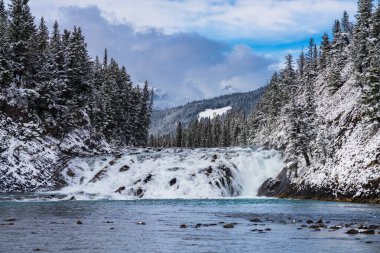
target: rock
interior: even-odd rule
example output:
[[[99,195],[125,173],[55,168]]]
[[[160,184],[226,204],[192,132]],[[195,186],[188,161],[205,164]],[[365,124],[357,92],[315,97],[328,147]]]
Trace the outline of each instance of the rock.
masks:
[[[115,160],[111,160],[113,161],[110,161],[109,165],[112,166],[117,162]]]
[[[345,224],[344,226],[347,228],[351,227],[353,225],[351,224]]]
[[[375,231],[371,229],[367,229],[369,230],[359,231],[361,234],[365,234],[374,235],[375,233]]]
[[[134,193],[134,195],[139,197],[142,198],[144,194],[144,192],[142,188],[138,188]]]
[[[76,200],[75,196],[73,196],[69,199],[72,201]]]
[[[32,250],[36,252],[43,251],[42,249],[38,248],[35,248]]]
[[[121,187],[114,192],[117,193],[122,194],[120,193],[126,189],[126,188],[127,187],[123,186]]]
[[[195,228],[199,228],[203,225],[199,223],[200,224],[196,224]]]
[[[309,228],[314,229],[319,229],[320,227],[320,225],[312,225],[310,226],[309,227]]]
[[[314,231],[321,231],[321,229],[319,228],[315,228]]]
[[[261,219],[257,218],[254,218],[250,219],[250,222],[261,222]]]
[[[337,230],[342,228],[342,226],[331,226],[330,229]]]
[[[297,228],[297,230],[302,230],[302,228]]]
[[[376,225],[371,225],[367,228],[369,229],[373,229],[374,230],[375,229],[379,229],[380,227],[380,226]]]
[[[181,223],[180,228],[187,228],[187,225],[186,224],[182,224]]]
[[[207,173],[211,174],[213,170],[211,166],[207,169]]]
[[[88,182],[94,183],[100,180],[104,177],[108,170],[107,168],[108,167],[104,168],[97,172],[97,174]]]
[[[216,154],[214,155],[213,156],[211,162],[215,162],[217,159],[218,158]]]
[[[303,228],[307,227],[307,225],[304,225],[304,224],[300,226]]]
[[[114,227],[111,227],[110,230],[114,230]]]
[[[68,169],[66,173],[67,176],[71,177],[75,177],[75,173],[70,169]]]
[[[320,219],[315,223],[322,224],[324,222],[322,221],[324,220]]]
[[[315,223],[311,220],[307,220],[306,223],[308,224],[310,224]]]
[[[129,170],[131,168],[127,165],[122,166],[119,170],[119,172],[125,172]]]
[[[178,179],[174,178],[170,180],[169,185],[172,186],[176,184],[177,180]]]
[[[359,231],[355,229],[351,229],[346,232],[348,234],[358,234],[359,232]]]
[[[83,224],[82,221],[78,220],[76,224],[81,225]]]
[[[234,224],[232,223],[228,223],[224,225],[223,228],[234,228]]]
[[[365,243],[370,244],[374,243],[372,242],[374,241],[365,241]]]
[[[10,222],[15,222],[16,220],[16,218],[8,218],[10,219],[6,219],[3,221]]]
[[[152,180],[152,176],[154,176],[152,174],[148,174],[148,175],[144,180],[144,181],[142,182],[147,183]]]
[[[146,225],[146,223],[142,221],[138,221],[140,222],[136,222],[136,225]]]
[[[269,228],[266,228],[265,231],[271,231],[273,229]]]

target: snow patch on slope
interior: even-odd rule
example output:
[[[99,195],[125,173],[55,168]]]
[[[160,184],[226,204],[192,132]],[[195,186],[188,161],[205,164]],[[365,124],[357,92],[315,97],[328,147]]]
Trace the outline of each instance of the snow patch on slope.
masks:
[[[198,114],[198,118],[199,120],[203,118],[209,118],[211,119],[218,115],[220,116],[226,113],[233,108],[230,106],[227,107],[225,107],[217,109],[206,109],[205,111],[201,112]]]

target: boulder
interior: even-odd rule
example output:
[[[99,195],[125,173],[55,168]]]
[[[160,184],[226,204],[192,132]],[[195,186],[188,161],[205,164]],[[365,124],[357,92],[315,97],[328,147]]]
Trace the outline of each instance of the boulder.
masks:
[[[129,170],[131,168],[127,165],[122,166],[119,170],[119,172],[125,172]]]
[[[232,223],[228,223],[224,225],[223,228],[234,228],[234,224]]]
[[[178,179],[174,178],[170,180],[169,185],[172,186],[176,184],[177,180]]]
[[[119,188],[114,192],[117,193],[122,194],[120,193],[126,189],[126,188],[127,187],[123,186]]]
[[[359,232],[359,231],[355,229],[351,229],[349,230],[345,233],[350,234],[352,235],[353,234],[358,234]]]

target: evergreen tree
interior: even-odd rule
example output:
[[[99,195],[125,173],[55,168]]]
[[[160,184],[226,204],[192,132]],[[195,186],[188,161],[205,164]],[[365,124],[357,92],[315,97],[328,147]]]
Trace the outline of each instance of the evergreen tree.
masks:
[[[353,35],[353,25],[350,21],[349,16],[347,12],[348,11],[344,11],[343,16],[341,22],[341,28],[342,32],[348,34],[349,37],[351,38]]]
[[[358,5],[358,12],[356,16],[357,22],[355,28],[354,36],[353,40],[354,44],[354,50],[352,50],[353,54],[354,63],[356,70],[358,74],[360,84],[358,85],[362,86],[363,79],[361,78],[365,75],[362,75],[369,66],[369,58],[368,60],[369,51],[367,45],[367,39],[370,34],[370,21],[372,13],[372,0],[359,0]]]
[[[176,139],[175,143],[176,147],[182,147],[182,139],[183,135],[182,126],[181,122],[178,122],[176,132]]]
[[[322,38],[321,49],[322,53],[321,51],[320,65],[321,69],[325,69],[327,66],[329,62],[330,54],[331,47],[328,34],[326,33],[325,33]]]
[[[366,119],[369,123],[380,123],[380,52],[380,3],[372,17],[372,21],[370,27],[370,40],[368,40],[367,46],[369,53],[369,59],[370,63],[369,67],[366,71],[367,73],[365,81],[363,86],[362,97],[362,102],[364,106],[365,111]]]
[[[8,14],[4,4],[3,0],[0,0],[0,91],[2,90],[1,89],[6,87],[6,85],[10,83],[11,77],[11,70],[9,64],[10,59],[9,58],[10,50],[8,36]]]
[[[9,41],[11,50],[10,55],[10,59],[11,68],[13,71],[13,78],[18,85],[32,87],[32,84],[26,82],[30,81],[34,72],[34,64],[33,53],[34,47],[33,43],[36,35],[36,29],[34,23],[34,18],[31,13],[28,4],[28,0],[12,0],[9,9],[9,13],[10,19],[8,32],[9,36]]]

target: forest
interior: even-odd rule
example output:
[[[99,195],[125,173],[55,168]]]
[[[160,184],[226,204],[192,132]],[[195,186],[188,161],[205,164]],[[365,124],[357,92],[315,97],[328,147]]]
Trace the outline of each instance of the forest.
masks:
[[[13,124],[33,124],[34,129],[25,139],[30,139],[39,136],[52,136],[62,142],[70,133],[78,129],[86,129],[90,134],[87,142],[95,142],[99,140],[104,140],[115,146],[136,146],[146,145],[151,112],[153,104],[152,98],[153,94],[147,82],[141,87],[134,85],[125,67],[118,64],[113,58],[109,58],[106,48],[102,61],[97,56],[93,61],[88,52],[85,38],[80,27],[75,27],[70,31],[65,29],[61,31],[57,20],[54,24],[50,33],[43,17],[37,22],[31,12],[27,0],[12,0],[7,9],[3,0],[0,0],[0,116],[5,128]]]

